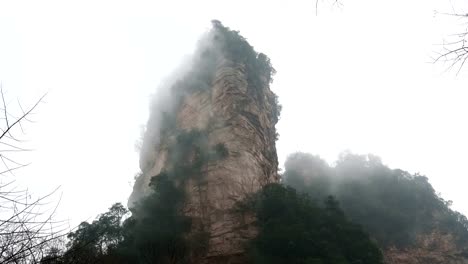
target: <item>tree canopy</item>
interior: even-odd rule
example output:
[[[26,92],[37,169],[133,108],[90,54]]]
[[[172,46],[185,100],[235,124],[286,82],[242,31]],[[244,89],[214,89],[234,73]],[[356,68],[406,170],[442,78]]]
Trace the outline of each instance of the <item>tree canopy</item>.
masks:
[[[468,237],[468,222],[465,216],[450,209],[450,202],[445,200],[437,194],[425,176],[418,174],[412,174],[399,169],[391,169],[383,164],[378,157],[371,155],[358,155],[347,153],[341,155],[335,166],[331,167],[317,156],[303,153],[297,153],[290,156],[285,166],[284,183],[307,193],[315,199],[319,200],[328,195],[334,195],[338,200],[347,216],[353,221],[360,224],[383,246],[390,246],[405,247],[415,243],[419,235],[436,230],[456,234],[458,242],[467,241]]]
[[[250,250],[254,263],[264,263],[273,264],[277,263],[326,264],[340,264],[363,263],[374,264],[383,263],[381,252],[359,225],[350,222],[340,208],[338,202],[331,196],[327,197],[322,204],[314,203],[308,195],[299,193],[292,188],[277,184],[272,184],[267,186],[257,195],[254,208],[258,219],[259,234],[251,243]]]

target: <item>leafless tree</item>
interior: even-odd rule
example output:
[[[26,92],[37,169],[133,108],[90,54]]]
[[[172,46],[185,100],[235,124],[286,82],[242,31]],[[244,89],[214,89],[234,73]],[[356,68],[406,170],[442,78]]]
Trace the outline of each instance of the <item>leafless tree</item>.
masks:
[[[0,167],[4,166],[0,171],[0,263],[39,263],[44,255],[48,253],[53,242],[63,234],[65,229],[65,222],[52,220],[60,200],[52,202],[58,188],[45,195],[38,198],[33,198],[32,194],[26,189],[19,188],[16,183],[14,175],[15,171],[28,165],[17,161],[13,154],[29,150],[22,147],[24,141],[18,136],[24,134],[24,123],[32,122],[31,117],[37,106],[43,101],[44,95],[31,106],[25,109],[18,101],[16,109],[12,110],[5,96],[2,85],[0,85],[0,154]]]
[[[456,33],[452,35],[448,36],[448,40],[444,40],[442,44],[442,50],[436,53],[434,60],[434,62],[439,62],[446,63],[448,66],[447,71],[457,67],[457,74],[459,73],[468,59],[468,48],[467,44],[468,38],[468,14],[466,13],[457,11],[452,4],[452,11],[448,12],[436,12],[436,16],[437,15],[453,18],[461,24],[460,32]]]

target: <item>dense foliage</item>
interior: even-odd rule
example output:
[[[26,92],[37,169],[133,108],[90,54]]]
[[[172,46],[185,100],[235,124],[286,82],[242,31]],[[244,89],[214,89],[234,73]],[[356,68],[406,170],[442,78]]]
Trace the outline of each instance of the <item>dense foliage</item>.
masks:
[[[120,225],[124,217],[128,211],[120,204],[114,204],[109,210],[109,211],[103,214],[97,219],[91,223],[83,222],[78,226],[77,230],[68,234],[68,250],[63,259],[63,263],[92,263],[102,259],[107,259],[107,256],[116,249],[123,240],[123,231]]]
[[[468,222],[465,216],[450,209],[450,203],[441,198],[434,190],[426,177],[418,174],[412,175],[400,169],[391,169],[381,163],[380,158],[370,155],[354,155],[347,152],[341,156],[333,168],[318,157],[308,154],[299,153],[289,157],[285,167],[284,180],[286,184],[305,192],[319,200],[328,195],[334,195],[340,202],[345,213],[352,220],[360,224],[383,246],[391,246],[404,247],[412,245],[417,241],[418,235],[427,234],[435,230],[445,233],[449,232],[456,235],[459,242],[468,240]]]
[[[68,235],[69,241],[65,253],[58,256],[44,258],[43,264],[65,264],[110,263],[120,264],[141,263],[188,263],[190,243],[185,236],[190,229],[190,218],[181,214],[181,207],[184,195],[168,177],[167,173],[162,173],[158,177],[154,177],[150,185],[154,189],[154,194],[149,196],[141,202],[132,216],[124,220],[124,216],[129,212],[119,204],[113,205],[109,210],[91,223],[83,222],[76,231],[72,232]]]
[[[275,184],[268,185],[241,206],[245,210],[254,210],[260,234],[246,246],[253,263],[300,263],[309,264],[382,263],[382,254],[363,229],[382,246],[406,247],[413,244],[418,234],[437,230],[454,234],[459,241],[466,241],[468,222],[465,217],[449,208],[450,203],[439,197],[424,176],[410,174],[401,170],[393,170],[382,164],[378,157],[347,154],[341,156],[333,168],[318,157],[306,154],[295,154],[287,160],[284,182],[304,192],[297,192],[291,187]],[[171,151],[170,159],[178,160],[180,165],[153,178],[151,183],[154,193],[143,200],[134,211],[131,217],[123,221],[126,210],[120,205],[116,205],[92,223],[84,223],[74,232],[70,234],[68,248],[65,254],[46,263],[188,263],[195,252],[204,252],[209,234],[202,232],[187,236],[191,230],[191,219],[181,214],[181,208],[186,195],[177,185],[188,175],[201,173],[197,160],[209,160],[224,153],[223,147],[205,148],[203,133],[198,131],[177,135],[175,145],[180,151]],[[180,162],[189,158],[187,153],[197,153],[204,152],[190,163]],[[336,195],[336,200],[328,195]]]
[[[357,225],[350,222],[339,207],[337,201],[332,197],[327,197],[322,207],[311,200],[307,195],[297,193],[294,189],[278,184],[272,184],[267,186],[258,194],[254,203],[255,210],[258,220],[259,234],[252,242],[249,249],[255,263],[282,264],[349,264],[353,263],[370,264],[377,264],[382,263],[382,256],[377,246],[371,241],[366,233]]]
[[[383,263],[380,251],[359,226],[348,221],[334,198],[328,197],[321,207],[306,195],[297,193],[294,189],[278,184],[272,184],[267,186],[249,201],[249,208],[254,210],[258,218],[259,235],[247,247],[254,263],[263,263],[346,264],[350,263],[374,264]],[[175,185],[166,172],[152,179],[151,185],[155,192],[141,203],[133,216],[123,221],[127,212],[119,203],[113,206],[96,220],[90,224],[85,222],[74,232],[69,234],[68,250],[61,256],[46,259],[43,263],[56,264],[83,263],[189,263],[191,250],[200,251],[207,239],[206,234],[200,233],[187,238],[191,223],[190,218],[182,215],[180,206],[184,198],[184,194]]]

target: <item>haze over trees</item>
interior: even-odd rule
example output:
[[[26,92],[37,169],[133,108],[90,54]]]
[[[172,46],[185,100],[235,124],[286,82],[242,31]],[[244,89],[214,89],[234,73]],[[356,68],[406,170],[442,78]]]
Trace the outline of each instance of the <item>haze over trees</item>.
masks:
[[[207,163],[224,159],[230,154],[221,143],[211,148],[207,143],[207,134],[202,130],[192,130],[188,131],[177,129],[173,115],[166,113],[159,127],[161,137],[171,137],[173,144],[168,145],[167,158],[167,169],[152,177],[149,185],[151,192],[135,202],[130,210],[132,215],[120,204],[113,205],[109,210],[90,223],[84,222],[75,230],[68,235],[69,241],[64,252],[47,256],[42,262],[59,264],[81,263],[189,263],[199,255],[203,257],[208,248],[209,233],[201,226],[194,225],[194,219],[183,214],[186,196],[186,191],[183,187],[185,182],[189,179],[196,182],[203,180],[203,169]],[[248,211],[258,216],[259,237],[245,245],[248,256],[254,263],[306,263],[310,264],[381,263],[383,255],[361,227],[349,221],[334,198],[329,197],[322,202],[314,202],[306,196],[279,184],[268,185],[239,204],[237,213],[242,214]],[[238,32],[225,27],[218,21],[214,21],[213,26],[219,36],[214,40],[225,56],[242,62],[246,67],[248,81],[255,85],[265,81],[271,82],[274,71],[267,56],[256,52]],[[202,74],[203,70],[197,69],[172,87],[178,95],[204,88],[205,78],[212,78],[211,74]],[[278,120],[280,108],[275,97],[273,116]],[[212,60],[213,55],[207,50],[201,59]],[[258,100],[264,100],[259,92],[251,95]],[[184,82],[195,79],[199,82]]]
[[[303,153],[295,153],[287,160],[282,183],[269,184],[238,205],[239,212],[253,212],[257,218],[258,236],[244,246],[252,263],[351,264],[383,263],[382,248],[392,247],[405,248],[414,245],[421,233],[439,232],[456,234],[457,243],[468,243],[468,219],[463,215],[449,208],[451,203],[438,195],[425,176],[386,167],[377,156],[344,153],[332,167],[317,156]],[[1,197],[8,203],[14,203],[11,217],[0,221],[0,231],[4,232],[0,240],[0,263],[41,263],[45,264],[92,263],[188,263],[195,255],[206,253],[208,233],[203,229],[193,230],[193,219],[182,213],[186,195],[185,190],[180,187],[189,177],[196,180],[201,180],[201,169],[206,163],[222,159],[230,155],[222,143],[212,148],[208,147],[204,130],[179,131],[175,125],[175,116],[168,112],[162,112],[161,119],[160,135],[174,138],[175,145],[167,151],[170,168],[154,176],[149,184],[152,192],[141,199],[129,210],[119,203],[112,205],[107,212],[100,215],[92,222],[84,222],[68,234],[66,246],[50,247],[48,243],[55,240],[57,233],[45,230],[46,224],[54,224],[49,216],[44,220],[36,221],[34,207],[41,205],[42,199],[33,202],[27,201],[27,193],[14,194],[11,190]],[[245,64],[249,83],[272,82],[275,70],[266,54],[257,53],[239,33],[223,26],[219,21],[214,21],[213,26],[223,34],[222,45],[226,55]],[[206,84],[212,81],[211,72],[194,69],[188,78],[177,82],[172,88],[182,95],[210,88]],[[12,121],[3,102],[6,126],[0,139],[14,139],[11,135],[11,128],[20,126],[35,106],[18,118]],[[461,49],[445,54],[458,56],[454,62],[464,64],[466,53],[463,40]],[[206,51],[201,58],[212,71],[215,55]],[[275,97],[275,107],[271,113],[277,121],[282,108]],[[15,162],[0,154],[2,162]],[[261,94],[252,94],[258,100],[262,100]],[[7,166],[6,173],[16,169]],[[0,186],[4,191],[8,183]],[[24,165],[17,163],[18,168]]]
[[[297,153],[288,158],[282,184],[269,184],[238,206],[238,211],[253,211],[257,217],[258,236],[245,247],[253,263],[384,263],[379,247],[386,248],[390,247],[405,248],[415,245],[418,235],[422,233],[438,232],[456,234],[456,243],[466,243],[468,238],[468,222],[465,216],[450,209],[450,203],[439,196],[428,182],[426,177],[418,174],[413,175],[401,170],[388,168],[375,155],[342,154],[334,166],[330,166],[318,157],[310,154]],[[190,229],[190,219],[178,213],[177,206],[184,199],[166,173],[153,178],[151,185],[156,193],[142,202],[140,209],[146,220],[138,220],[132,217],[123,220],[127,211],[118,203],[92,223],[83,223],[78,230],[69,235],[68,251],[56,263],[87,263],[91,260],[100,263],[147,263],[156,259],[163,263],[188,263],[192,250],[203,251],[204,234],[187,239],[185,235]]]
[[[383,257],[377,246],[362,229],[359,225],[353,223],[347,218],[336,200],[331,196],[324,198],[323,202],[313,202],[308,195],[299,193],[295,189],[278,184],[272,184],[264,187],[251,202],[258,220],[259,234],[252,242],[248,249],[252,257],[253,263],[278,263],[330,264],[361,263],[376,264],[383,263]]]
[[[377,156],[346,153],[341,155],[335,165],[331,166],[317,156],[303,153],[295,153],[286,161],[282,183],[269,184],[239,203],[235,209],[237,213],[253,213],[256,217],[257,236],[244,246],[251,263],[344,264],[375,264],[384,263],[382,249],[393,247],[405,249],[415,244],[421,233],[439,232],[456,234],[456,243],[466,243],[468,239],[468,221],[465,216],[450,209],[450,202],[438,196],[426,177],[418,174],[412,175],[402,170],[387,168]],[[186,197],[186,190],[181,187],[189,178],[196,182],[203,179],[202,169],[207,163],[226,158],[230,154],[223,144],[208,148],[206,132],[202,130],[183,131],[177,128],[174,113],[167,111],[159,113],[161,118],[157,128],[159,137],[171,137],[173,144],[168,146],[167,169],[151,178],[149,194],[136,200],[130,211],[120,204],[115,204],[93,221],[81,223],[77,229],[69,233],[67,246],[51,252],[40,261],[44,264],[99,263],[189,263],[198,256],[203,256],[207,252],[209,233],[202,227],[194,228],[194,219],[182,213]],[[275,71],[266,55],[256,52],[238,32],[225,27],[218,21],[214,21],[213,26],[223,37],[215,39],[227,57],[243,62],[246,67],[248,81],[254,84],[266,81],[271,82]],[[199,59],[208,70],[197,68],[175,83],[171,89],[177,94],[182,96],[209,88],[208,83],[212,82],[216,52],[205,51]],[[272,115],[278,120],[281,107],[276,97]],[[262,100],[261,94],[251,94],[258,100]],[[145,184],[137,178],[137,186]],[[267,76],[265,81],[259,76]]]
[[[395,246],[399,248],[404,248],[415,244],[420,234],[427,234],[436,230],[442,233],[451,233],[456,235],[455,239],[459,243],[466,243],[468,239],[468,220],[464,215],[450,209],[451,202],[445,200],[439,196],[424,175],[414,174],[398,169],[391,169],[383,164],[377,156],[371,155],[359,155],[348,153],[343,153],[334,166],[329,166],[325,161],[314,155],[303,153],[297,153],[290,156],[285,164],[284,184],[288,185],[308,194],[316,200],[320,200],[332,194],[340,203],[346,215],[353,221],[363,226],[366,231],[384,247]]]

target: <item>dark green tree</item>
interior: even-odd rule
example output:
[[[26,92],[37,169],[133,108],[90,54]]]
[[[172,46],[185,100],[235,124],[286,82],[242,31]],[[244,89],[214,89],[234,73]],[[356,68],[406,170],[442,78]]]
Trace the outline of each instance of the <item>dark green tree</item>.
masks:
[[[255,203],[255,211],[258,219],[259,233],[250,246],[250,250],[254,263],[267,263],[272,264],[279,263],[302,263],[306,264],[319,263],[327,264],[350,263],[363,263],[375,264],[382,263],[382,256],[380,251],[359,226],[346,219],[337,202],[333,197],[328,197],[323,206],[319,206],[310,199],[307,195],[298,193],[290,187],[285,187],[279,184],[272,184],[267,186],[257,195]]]
[[[184,199],[184,194],[182,190],[176,186],[175,182],[170,179],[168,173],[164,172],[159,175],[152,178],[150,185],[153,189],[154,193],[146,198],[134,209],[132,219],[129,220],[125,231],[128,235],[122,249],[132,258],[137,259],[139,263],[158,263],[165,264],[188,263],[189,243],[186,238],[186,234],[190,231],[191,225],[190,218],[183,215],[181,211]]]
[[[112,205],[109,211],[99,216],[93,223],[83,222],[78,226],[77,230],[68,234],[69,241],[67,247],[68,249],[63,256],[62,262],[66,263],[90,263],[99,262],[112,263],[104,261],[117,249],[124,238],[123,230],[121,226],[124,216],[129,212],[119,203]]]

